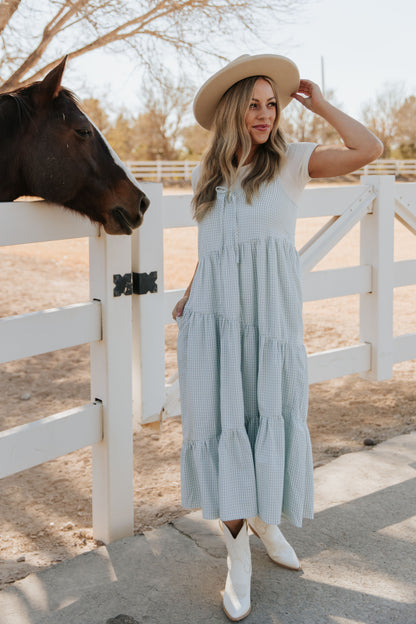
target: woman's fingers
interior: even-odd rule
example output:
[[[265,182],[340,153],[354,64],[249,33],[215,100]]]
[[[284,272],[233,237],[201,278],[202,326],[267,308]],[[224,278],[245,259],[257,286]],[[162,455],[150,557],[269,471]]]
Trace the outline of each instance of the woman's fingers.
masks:
[[[172,312],[172,316],[175,321],[178,315],[179,317],[180,315],[179,310],[178,303],[177,303],[174,308]]]
[[[304,95],[300,95],[297,93],[291,95],[291,97],[295,99],[299,102],[304,106],[309,109],[311,108],[311,97],[309,96]]]
[[[172,316],[175,321],[178,316],[182,316],[184,308],[188,299],[188,297],[183,297],[182,299],[178,301],[174,308],[172,312]]]
[[[313,111],[315,106],[319,105],[324,99],[320,89],[318,85],[311,81],[303,78],[300,82],[298,91],[291,96],[302,104],[307,108]]]

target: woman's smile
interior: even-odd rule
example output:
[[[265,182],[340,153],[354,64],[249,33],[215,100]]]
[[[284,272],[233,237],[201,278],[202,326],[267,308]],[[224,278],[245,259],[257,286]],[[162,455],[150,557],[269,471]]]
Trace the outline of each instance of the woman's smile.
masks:
[[[271,128],[271,126],[264,124],[260,124],[262,125],[256,125],[255,124],[254,129],[260,132],[266,132],[270,130]]]

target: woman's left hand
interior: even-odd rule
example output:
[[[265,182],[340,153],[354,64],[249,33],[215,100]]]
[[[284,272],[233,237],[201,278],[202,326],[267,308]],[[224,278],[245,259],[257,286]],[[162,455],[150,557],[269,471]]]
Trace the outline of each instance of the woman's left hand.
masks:
[[[325,103],[325,99],[323,95],[319,86],[315,83],[309,80],[303,79],[300,82],[299,88],[297,92],[292,94],[291,96],[298,101],[309,110],[315,113],[319,113],[321,105]]]

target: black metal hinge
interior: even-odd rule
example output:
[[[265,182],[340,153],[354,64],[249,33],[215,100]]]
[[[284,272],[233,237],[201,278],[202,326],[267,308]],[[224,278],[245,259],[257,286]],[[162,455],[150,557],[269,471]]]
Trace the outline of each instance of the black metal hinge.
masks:
[[[157,293],[158,289],[157,282],[157,270],[150,273],[130,273],[122,275],[118,274],[113,275],[113,282],[115,285],[113,293],[114,298],[123,295],[129,295],[136,294],[140,295],[148,293]]]
[[[158,291],[157,279],[158,277],[157,271],[154,271],[150,273],[132,273],[133,279],[133,294],[137,294],[140,295],[148,293],[157,293]]]
[[[113,275],[113,282],[115,285],[113,292],[113,297],[118,297],[123,294],[127,295],[131,295],[133,291],[132,284],[132,275],[133,274],[129,273],[124,275],[117,274]]]

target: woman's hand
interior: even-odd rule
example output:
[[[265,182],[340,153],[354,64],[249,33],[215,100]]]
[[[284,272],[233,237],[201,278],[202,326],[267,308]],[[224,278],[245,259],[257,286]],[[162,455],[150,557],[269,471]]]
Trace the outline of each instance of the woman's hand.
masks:
[[[192,279],[189,285],[186,290],[184,295],[177,303],[174,308],[172,312],[172,318],[176,321],[178,317],[182,316],[185,306],[189,298],[191,291],[192,284],[198,267],[199,262],[197,264]]]
[[[322,106],[326,101],[318,85],[310,80],[301,79],[298,91],[291,96],[312,112],[319,114]]]
[[[311,178],[319,178],[330,177],[348,174],[371,162],[380,156],[383,151],[383,146],[377,137],[360,123],[329,103],[324,97],[318,85],[309,80],[301,79],[298,91],[291,96],[312,112],[319,115],[329,123],[338,133],[344,144],[318,145],[310,157],[308,169]]]
[[[182,316],[185,306],[190,296],[186,295],[180,299],[175,306],[172,312],[172,316],[175,321],[176,321],[177,317],[178,317]]]

